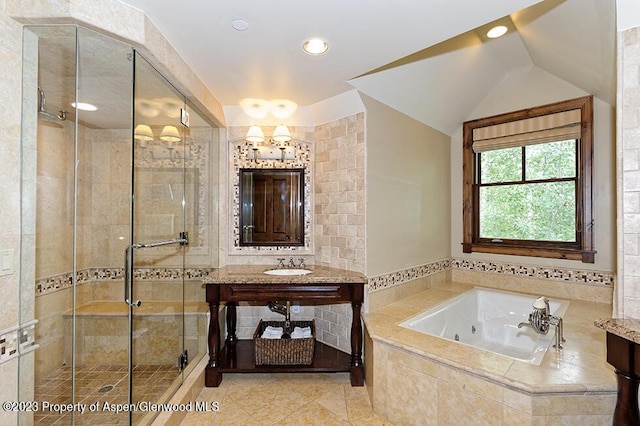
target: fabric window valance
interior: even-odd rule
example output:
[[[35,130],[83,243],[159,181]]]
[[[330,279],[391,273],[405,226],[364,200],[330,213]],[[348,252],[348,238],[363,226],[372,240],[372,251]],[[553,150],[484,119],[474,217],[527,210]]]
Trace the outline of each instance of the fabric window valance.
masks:
[[[525,146],[564,140],[579,139],[581,135],[581,109],[572,110],[539,116],[527,119],[512,121],[491,126],[482,127],[473,129],[473,149],[476,153],[494,150]]]

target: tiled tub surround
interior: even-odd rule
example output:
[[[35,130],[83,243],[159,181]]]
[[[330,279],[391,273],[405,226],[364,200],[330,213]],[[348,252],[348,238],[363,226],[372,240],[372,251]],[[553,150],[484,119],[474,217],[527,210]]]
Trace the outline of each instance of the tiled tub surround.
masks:
[[[510,291],[536,291],[547,296],[577,300],[589,301],[612,304],[614,274],[609,272],[538,266],[480,260],[458,259],[453,258],[434,261],[414,267],[369,278],[365,293],[365,312],[371,312],[402,299],[426,290],[437,284],[452,280],[458,282]]]
[[[616,398],[616,381],[612,368],[606,364],[605,349],[605,333],[592,326],[595,319],[610,315],[610,304],[571,300],[564,318],[564,335],[567,340],[561,353],[550,348],[540,365],[536,366],[499,355],[400,327],[399,323],[441,302],[469,290],[472,285],[452,282],[433,283],[430,289],[364,315],[366,331],[365,348],[366,383],[375,413],[397,424],[560,424],[611,424]],[[533,301],[537,295],[531,295]]]

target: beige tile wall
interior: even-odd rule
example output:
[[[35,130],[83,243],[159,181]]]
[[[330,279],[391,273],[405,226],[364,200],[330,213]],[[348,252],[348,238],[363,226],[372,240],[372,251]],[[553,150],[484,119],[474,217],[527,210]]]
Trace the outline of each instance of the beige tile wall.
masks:
[[[343,269],[365,272],[366,195],[365,188],[365,113],[360,113],[316,126],[315,230],[315,256],[317,264]],[[351,305],[345,304],[316,307],[315,311],[317,336],[320,340],[329,345],[350,353],[350,329],[352,321]]]
[[[611,424],[616,398],[615,393],[570,393],[565,395],[549,394],[531,394],[515,390],[413,354],[376,342],[369,366],[368,378],[374,383],[366,383],[371,387],[374,412],[395,424],[412,425],[462,424],[487,425],[528,425],[551,424],[576,425],[593,424]],[[365,354],[371,351],[367,346]]]
[[[313,129],[301,127],[291,127],[292,136],[315,143],[315,152],[313,198],[316,204],[312,208],[313,225],[314,255],[309,257],[312,263],[364,272],[365,256],[365,151],[364,112],[319,125]],[[316,307],[304,307],[293,319],[316,319],[316,338],[329,345],[350,352],[351,307],[348,303]],[[282,320],[282,316],[271,312],[265,307],[242,305],[238,307],[237,335],[242,339],[251,338],[260,319]],[[233,242],[227,234],[230,255],[235,251],[235,255],[227,256],[227,264],[275,264],[275,257],[284,257],[281,252],[271,253],[267,251],[260,253],[248,251],[240,255],[232,246]],[[247,127],[230,127],[228,131],[229,146],[244,138]],[[229,173],[233,173],[237,166],[233,164],[233,152],[228,152]],[[234,198],[230,195],[227,215],[233,215]],[[284,252],[288,258],[290,254],[299,257],[294,252]],[[269,134],[270,128],[265,127],[265,134]]]
[[[618,260],[618,276],[620,286],[616,295],[617,312],[616,316],[623,317],[640,318],[640,28],[632,28],[618,34],[618,142],[617,146],[618,172]]]
[[[20,151],[21,99],[22,32],[19,24],[12,20],[7,12],[5,2],[0,2],[0,31],[2,38],[0,45],[0,92],[4,108],[0,120],[0,126],[3,130],[0,136],[0,156],[3,160],[3,164],[0,168],[0,192],[1,196],[0,219],[0,249],[14,250],[14,273],[0,277],[0,298],[2,305],[0,312],[0,330],[11,329],[19,324],[21,218],[20,201],[20,173],[21,155]],[[0,392],[0,401],[19,400],[18,389],[18,358],[0,364],[0,375],[4,383]],[[17,413],[3,413],[3,421],[12,424],[16,423]],[[25,300],[23,305],[27,313],[33,310],[33,302]],[[34,373],[25,367],[21,380],[27,380]],[[33,235],[29,233],[23,243],[33,248]]]
[[[73,287],[67,287],[60,290],[47,292],[35,298],[36,317],[39,321],[36,331],[36,340],[41,347],[35,353],[35,380],[41,379],[71,360],[71,327],[69,315],[72,309]],[[99,317],[95,318],[85,318],[78,316],[76,335],[78,347],[77,362],[126,363],[128,327],[126,317],[118,318]],[[123,293],[123,280],[117,280],[90,282],[78,285],[76,289],[77,306],[93,302],[121,302]],[[146,301],[183,301],[182,281],[141,280],[136,283],[136,298]],[[158,354],[154,361],[172,363],[175,357],[174,350],[179,345],[174,341],[167,352],[161,352],[163,335],[169,335],[179,338],[182,332],[182,327],[178,326],[177,332],[169,334],[165,325],[176,326],[177,317],[169,315],[157,319],[152,327],[147,327],[152,333],[151,340],[158,345],[156,349],[148,340],[144,343],[151,353]],[[185,320],[185,343],[194,357],[206,338],[206,321],[202,315],[186,315]],[[185,280],[184,297],[185,302],[204,302],[205,296],[201,280]],[[136,329],[145,329],[144,322],[136,321]]]
[[[365,232],[366,228],[365,181],[365,113],[358,114],[316,126],[315,234],[316,263],[337,268],[365,272]]]
[[[402,284],[390,286],[374,292],[371,292],[368,288],[365,294],[365,300],[366,312],[372,312],[407,297],[414,295],[431,288],[435,285],[447,281],[451,281],[451,270],[439,272],[402,283]]]

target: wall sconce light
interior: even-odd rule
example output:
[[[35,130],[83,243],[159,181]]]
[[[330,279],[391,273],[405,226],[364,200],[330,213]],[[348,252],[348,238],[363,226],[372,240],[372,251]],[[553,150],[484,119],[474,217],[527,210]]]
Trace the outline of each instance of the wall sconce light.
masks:
[[[284,143],[290,141],[292,138],[289,129],[285,126],[281,124],[276,127],[276,128],[273,135],[273,140],[279,143]]]
[[[175,126],[168,125],[163,127],[163,129],[161,133],[160,139],[164,141],[171,142],[177,142],[181,141],[181,137],[178,130]]]
[[[145,155],[157,160],[178,160],[183,157],[187,159],[191,158],[191,149],[187,144],[188,140],[185,140],[185,146],[176,146],[177,142],[182,141],[181,132],[177,127],[169,125],[163,127],[160,135],[159,140],[155,139],[153,131],[149,125],[143,124],[137,124],[134,130],[134,138],[139,141],[140,148],[144,148],[140,155]]]
[[[250,127],[245,138],[246,141],[252,143],[253,159],[257,164],[259,158],[268,159],[280,159],[280,161],[291,160],[295,158],[295,151],[293,147],[288,147],[283,144],[292,140],[291,134],[288,128],[282,124],[277,126],[267,146],[259,146],[258,144],[265,141],[264,133],[261,128],[255,125]],[[271,144],[275,142],[277,145],[277,149]],[[281,152],[278,154],[278,150]]]
[[[142,124],[138,124],[134,130],[134,138],[140,141],[140,146],[144,148],[147,146],[147,142],[154,139],[152,131],[149,125]]]

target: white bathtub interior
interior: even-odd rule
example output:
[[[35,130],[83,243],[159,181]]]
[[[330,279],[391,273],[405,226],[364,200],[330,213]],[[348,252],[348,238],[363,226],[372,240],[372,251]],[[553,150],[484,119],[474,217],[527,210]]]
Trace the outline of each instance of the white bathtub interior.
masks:
[[[492,290],[477,287],[450,299],[400,323],[400,326],[427,334],[456,341],[461,344],[468,345],[500,354],[517,360],[539,365],[554,338],[555,329],[551,327],[546,335],[539,334],[530,327],[517,328],[519,323],[528,321],[529,314],[533,311],[532,304],[539,295],[528,295]],[[550,313],[562,318],[570,302],[550,299]]]

